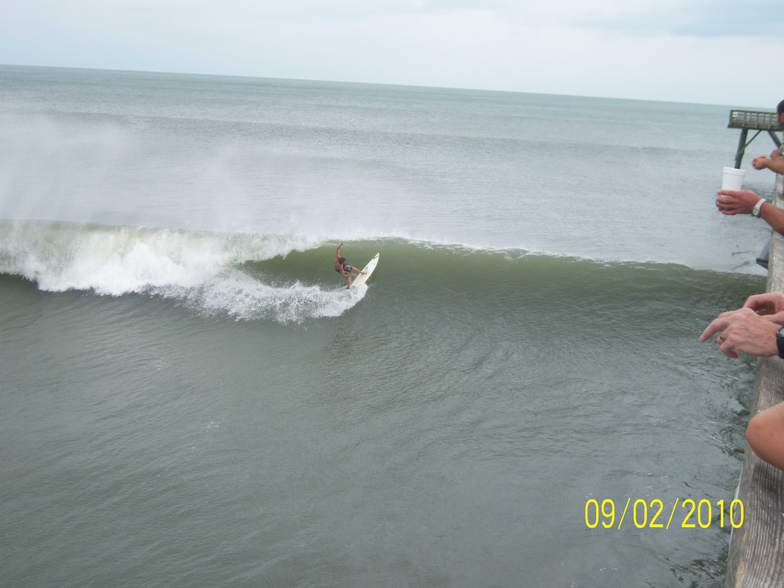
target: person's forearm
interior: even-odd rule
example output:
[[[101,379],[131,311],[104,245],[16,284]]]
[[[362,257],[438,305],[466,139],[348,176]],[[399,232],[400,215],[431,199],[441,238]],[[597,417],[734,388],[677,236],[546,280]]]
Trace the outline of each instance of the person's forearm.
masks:
[[[770,202],[767,202],[762,205],[760,212],[760,217],[768,223],[774,230],[783,235],[784,235],[784,211]]]
[[[767,164],[768,169],[775,172],[780,174],[784,174],[784,156],[773,159],[768,159]]]

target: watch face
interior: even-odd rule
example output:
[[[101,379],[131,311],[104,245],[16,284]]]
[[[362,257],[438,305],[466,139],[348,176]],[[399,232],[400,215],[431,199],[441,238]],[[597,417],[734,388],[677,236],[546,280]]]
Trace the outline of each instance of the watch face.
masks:
[[[784,328],[782,328],[777,331],[776,336],[776,341],[778,352],[779,357],[784,358]]]

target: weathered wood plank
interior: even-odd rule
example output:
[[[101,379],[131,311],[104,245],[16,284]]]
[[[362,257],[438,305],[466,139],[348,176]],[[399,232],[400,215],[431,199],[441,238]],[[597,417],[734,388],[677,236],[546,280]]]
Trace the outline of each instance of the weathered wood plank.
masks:
[[[747,588],[784,586],[784,473],[759,459],[747,444],[738,495],[745,505],[745,525],[733,532],[729,552],[725,585],[728,588],[742,587]],[[777,358],[767,358],[759,361],[755,387],[756,392],[752,410],[752,415],[784,400],[784,360]],[[771,245],[768,284],[768,290],[784,291],[784,237],[775,234]],[[777,205],[781,207],[784,200],[784,177],[777,175]]]

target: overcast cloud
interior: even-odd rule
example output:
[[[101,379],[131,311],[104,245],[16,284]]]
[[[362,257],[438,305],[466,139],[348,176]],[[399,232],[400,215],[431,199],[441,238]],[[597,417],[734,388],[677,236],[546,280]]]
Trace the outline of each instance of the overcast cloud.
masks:
[[[0,63],[203,73],[423,85],[694,102],[772,108],[784,95],[781,77],[784,46],[784,21],[779,0],[751,0],[744,3],[725,0],[635,0],[585,3],[563,0],[540,2],[445,0],[291,0],[283,2],[172,0],[13,0],[6,2],[0,26]]]

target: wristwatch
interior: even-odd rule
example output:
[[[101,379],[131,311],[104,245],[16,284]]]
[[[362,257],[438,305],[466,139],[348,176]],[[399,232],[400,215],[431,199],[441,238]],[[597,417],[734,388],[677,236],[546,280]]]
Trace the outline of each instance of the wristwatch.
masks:
[[[784,327],[783,327],[777,331],[776,336],[776,341],[778,352],[778,356],[784,358]]]
[[[755,217],[760,217],[761,213],[761,206],[768,201],[764,198],[760,198],[754,206],[751,212],[751,214]]]

